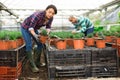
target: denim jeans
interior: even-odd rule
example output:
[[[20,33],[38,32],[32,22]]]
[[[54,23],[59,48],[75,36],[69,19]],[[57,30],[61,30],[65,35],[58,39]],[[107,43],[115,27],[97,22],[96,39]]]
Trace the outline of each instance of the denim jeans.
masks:
[[[33,38],[29,31],[28,30],[23,28],[22,26],[21,28],[22,36],[23,36],[26,46],[26,51],[32,51],[32,43],[33,39],[35,41],[37,45],[37,49],[40,50],[43,46],[43,44],[41,43],[37,43]],[[35,33],[38,34],[38,31],[36,29]]]
[[[85,36],[86,36],[91,33],[93,33],[94,29],[94,27],[92,28],[90,28],[84,32]]]

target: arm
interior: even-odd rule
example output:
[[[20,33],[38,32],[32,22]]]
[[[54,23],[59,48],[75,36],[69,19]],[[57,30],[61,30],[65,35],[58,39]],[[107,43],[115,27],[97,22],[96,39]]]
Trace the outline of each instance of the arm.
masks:
[[[80,29],[76,31],[79,32],[85,32],[87,28],[86,24],[85,19],[84,17],[80,17],[79,19],[78,17],[78,21],[76,27],[77,28],[81,27],[80,28]]]
[[[30,15],[31,19],[30,17],[31,21],[30,19],[30,24],[28,29],[32,36],[38,41],[39,41],[39,35],[35,33],[34,29],[37,24],[38,20],[38,18],[39,18],[37,14],[33,14],[31,17]]]
[[[81,29],[79,30],[76,31],[78,32],[85,32],[87,28],[86,29],[86,25],[84,21],[81,25]]]

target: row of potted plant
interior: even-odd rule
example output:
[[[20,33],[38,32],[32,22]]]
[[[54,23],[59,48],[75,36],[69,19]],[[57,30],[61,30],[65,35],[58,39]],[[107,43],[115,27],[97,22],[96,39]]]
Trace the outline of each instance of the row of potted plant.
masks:
[[[106,42],[108,42],[120,44],[120,31],[119,30],[117,31],[109,30],[111,31],[103,31],[103,33],[105,36]]]
[[[113,38],[111,38],[111,35],[112,37],[114,36],[114,38],[117,42],[119,41],[115,39],[118,39],[118,38],[116,38],[116,37],[120,37],[119,31],[115,32],[115,31],[105,31],[105,30],[101,31],[100,32],[98,31],[98,32],[94,32],[94,33],[92,33],[86,36],[86,38],[85,38],[83,33],[73,34],[71,32],[66,32],[67,31],[51,32],[50,35],[49,35],[50,39],[52,39],[50,42],[51,44],[54,44],[54,45],[59,45],[57,48],[59,48],[61,44],[62,45],[63,42],[65,45],[63,49],[65,49],[66,48],[66,46],[73,46],[75,48],[76,46],[79,46],[80,47],[82,45],[82,47],[81,48],[84,48],[84,46],[83,46],[85,44],[86,46],[95,46],[99,48],[105,48],[105,44],[106,42],[113,42],[113,40],[110,40],[110,39],[113,39]],[[45,40],[48,39],[48,36],[46,30],[41,30],[41,37],[40,38],[41,41],[42,41],[42,43],[45,43],[46,41]],[[75,43],[75,41],[81,42],[80,41],[83,42],[80,45],[78,45],[78,42],[77,45],[75,45],[73,46],[73,43]],[[97,33],[98,34],[97,37],[95,35]],[[43,38],[44,35],[44,40],[41,39]],[[103,46],[100,46],[101,44],[103,44]],[[58,44],[58,42],[62,42]],[[110,38],[107,37],[110,36]],[[78,39],[80,40],[78,41]],[[98,42],[100,42],[99,44]],[[116,32],[116,35],[115,35]],[[115,37],[115,36],[117,36]],[[75,40],[73,41],[73,40]],[[97,43],[95,44],[95,43]],[[104,38],[103,37],[104,37]],[[99,46],[100,46],[100,47]]]
[[[1,31],[0,32],[0,43],[1,47],[0,45],[0,50],[8,50],[17,48],[22,45],[24,44],[24,42],[21,34],[20,31],[11,31],[7,30],[3,30]]]
[[[86,39],[83,33],[76,33],[76,34],[73,34],[70,32],[61,31],[61,32],[54,32],[50,34],[50,38],[54,40],[51,41],[51,46],[53,44],[56,45],[56,46],[58,49],[66,49],[66,46],[72,46],[74,49],[83,49],[86,44],[87,46],[95,46],[95,42],[96,42],[97,45],[97,42],[96,41],[98,41],[98,40],[95,41],[93,37],[94,36],[93,33],[92,33],[86,36]],[[64,45],[62,43],[64,43],[65,45],[63,48],[60,48],[60,46]],[[57,36],[57,38],[59,38],[59,39],[56,39],[56,36]],[[104,47],[99,47],[99,48],[104,48]],[[105,44],[104,44],[105,47]],[[100,41],[100,40],[99,40]],[[103,43],[103,42],[102,43]],[[58,46],[57,46],[58,45]],[[97,46],[98,47],[98,46]]]

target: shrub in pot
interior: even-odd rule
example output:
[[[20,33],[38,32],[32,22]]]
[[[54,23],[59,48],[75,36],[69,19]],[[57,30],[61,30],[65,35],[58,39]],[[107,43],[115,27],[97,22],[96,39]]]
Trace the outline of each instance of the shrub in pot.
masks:
[[[20,46],[20,43],[18,38],[19,36],[17,31],[13,31],[9,32],[9,42],[11,49],[19,48],[17,47]]]
[[[67,45],[66,47],[66,36],[64,32],[57,32],[55,35],[61,39],[56,40],[56,45],[57,49],[61,50],[66,49]]]
[[[99,48],[105,48],[106,47],[105,42],[104,35],[100,32],[99,31],[98,38],[96,41],[96,47]]]
[[[42,29],[41,32],[40,39],[41,43],[45,44],[47,39],[48,39],[47,31],[44,29]]]
[[[105,41],[108,42],[112,42],[113,40],[111,39],[113,39],[111,35],[111,32],[109,31],[103,31],[103,33],[105,37]]]
[[[87,35],[86,40],[86,45],[89,46],[94,46],[95,45],[95,41],[93,37],[94,36],[93,33],[91,33]]]
[[[119,44],[120,44],[120,33],[116,34],[117,39],[116,37],[116,43]]]
[[[8,33],[5,29],[4,31],[0,31],[0,50],[7,50],[11,47],[9,47],[8,37]]]
[[[84,34],[82,33],[75,33],[77,34],[73,34],[72,38],[73,36],[73,41],[74,49],[83,49],[84,47],[84,38],[83,40]]]
[[[68,47],[73,48],[73,35],[75,35],[70,32],[68,32],[67,35],[68,35],[67,38],[67,43]]]

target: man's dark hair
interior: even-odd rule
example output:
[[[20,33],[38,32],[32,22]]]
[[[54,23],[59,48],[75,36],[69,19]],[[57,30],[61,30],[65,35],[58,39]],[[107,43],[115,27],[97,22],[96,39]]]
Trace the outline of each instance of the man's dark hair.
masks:
[[[56,6],[51,4],[52,5],[47,6],[46,10],[50,8],[53,8],[55,13],[56,14],[57,14],[57,10]]]

